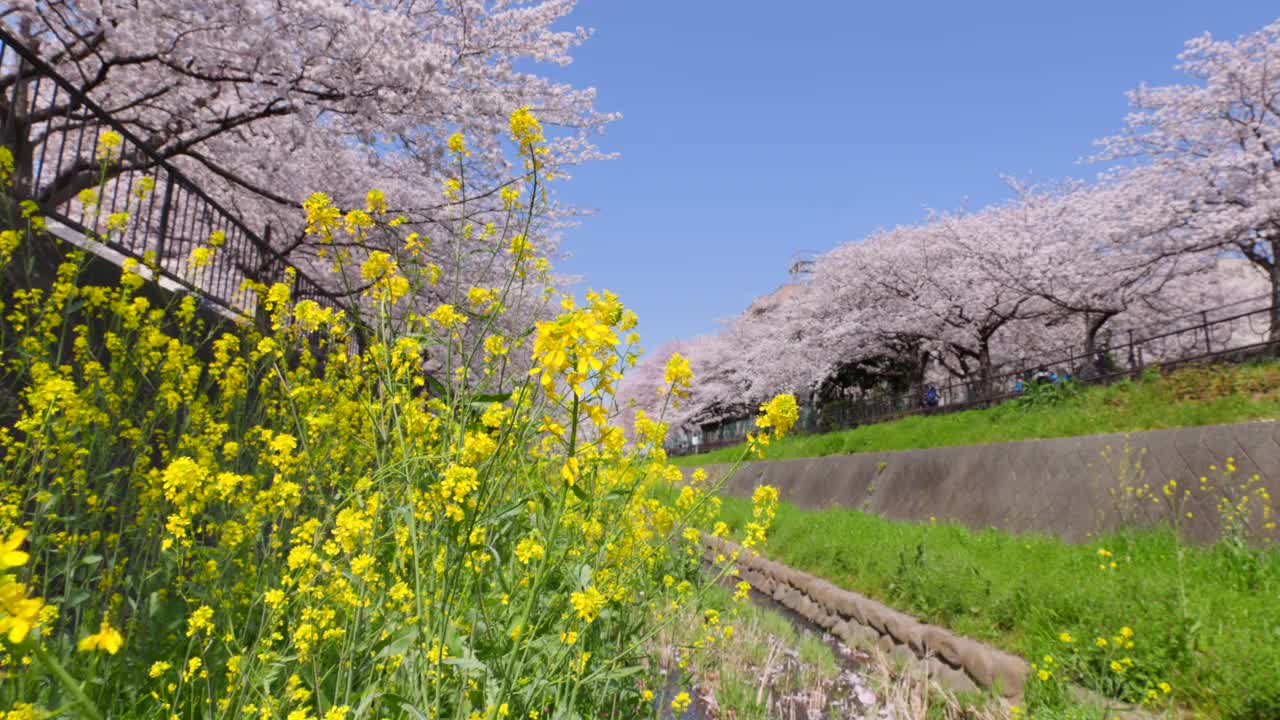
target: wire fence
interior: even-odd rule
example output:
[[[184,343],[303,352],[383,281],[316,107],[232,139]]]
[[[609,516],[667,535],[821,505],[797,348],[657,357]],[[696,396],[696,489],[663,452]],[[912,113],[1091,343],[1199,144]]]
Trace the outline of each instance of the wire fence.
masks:
[[[1069,382],[1096,384],[1137,377],[1147,369],[1169,370],[1185,364],[1205,362],[1245,362],[1280,355],[1280,338],[1271,336],[1271,297],[1262,296],[1205,310],[1141,328],[1129,328],[1110,333],[1111,341],[1089,353],[1078,347],[1036,357],[1019,358],[1002,363],[991,376],[954,379],[942,384],[926,384],[907,393],[877,395],[827,403],[819,407],[803,405],[795,433],[829,432],[916,415],[938,414],[990,406],[1034,392],[1037,385]],[[685,434],[667,447],[671,455],[688,455],[744,442],[746,434],[755,430],[753,416],[741,416],[703,425],[699,432]]]
[[[8,190],[11,205],[24,200],[36,201],[52,232],[118,264],[128,257],[141,262],[150,253],[161,277],[235,317],[253,318],[257,299],[246,283],[290,282],[295,299],[309,299],[326,306],[341,307],[338,297],[291,263],[270,245],[270,226],[260,236],[115,119],[19,40],[0,28],[0,141],[15,157]],[[104,176],[99,148],[104,132],[114,131],[122,141],[118,147],[105,148],[113,160]]]

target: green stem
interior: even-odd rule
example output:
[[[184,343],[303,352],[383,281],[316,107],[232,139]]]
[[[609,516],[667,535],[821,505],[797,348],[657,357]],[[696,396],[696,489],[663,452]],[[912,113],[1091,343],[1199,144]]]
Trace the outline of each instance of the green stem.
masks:
[[[55,658],[51,656],[40,646],[36,645],[34,652],[36,656],[63,685],[84,710],[84,715],[95,720],[103,720],[103,716],[94,704],[84,693],[79,685]]]

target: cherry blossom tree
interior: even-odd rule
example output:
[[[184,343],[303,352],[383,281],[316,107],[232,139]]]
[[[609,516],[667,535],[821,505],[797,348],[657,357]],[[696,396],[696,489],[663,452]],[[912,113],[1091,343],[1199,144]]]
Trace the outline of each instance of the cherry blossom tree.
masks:
[[[1049,306],[1042,319],[1045,328],[1081,322],[1084,355],[1091,359],[1097,351],[1098,336],[1107,323],[1139,303],[1152,304],[1164,296],[1162,290],[1169,280],[1213,266],[1210,254],[1188,252],[1181,238],[1186,233],[1181,213],[1160,193],[1152,193],[1146,173],[1129,173],[1120,181],[1106,181],[1093,184],[1074,183],[1047,189],[1030,189],[1013,182],[1014,200],[984,212],[989,221],[982,232],[973,237],[960,239],[968,255],[978,261],[976,271],[996,282],[1045,301]],[[1026,338],[1018,344],[1027,348]]]
[[[922,376],[928,338],[921,328],[896,322],[896,310],[919,289],[902,283],[914,277],[909,273],[899,274],[897,283],[885,283],[875,276],[883,265],[882,248],[890,246],[908,230],[900,229],[880,233],[860,242],[845,244],[817,258],[806,289],[797,299],[799,306],[794,322],[798,327],[792,333],[798,341],[788,344],[793,354],[806,360],[798,368],[797,379],[814,387],[822,394],[856,400],[876,385],[885,384],[898,388],[895,380],[902,368],[918,383]]]
[[[646,353],[636,365],[628,370],[618,388],[617,398],[623,428],[631,433],[635,410],[642,410],[651,418],[660,419],[670,427],[669,437],[687,439],[698,432],[700,427],[740,416],[748,411],[745,401],[747,381],[739,375],[742,366],[731,361],[736,348],[731,327],[725,332],[669,342],[656,350]],[[666,389],[664,373],[667,362],[675,352],[687,359],[694,374],[694,382],[689,396],[676,402],[667,402],[662,391]]]
[[[1143,85],[1130,93],[1132,110],[1122,133],[1101,140],[1105,158],[1136,157],[1148,160],[1151,170],[1166,179],[1166,193],[1185,204],[1188,236],[1198,248],[1221,247],[1240,253],[1268,275],[1272,291],[1271,338],[1280,339],[1280,194],[1277,190],[1280,179],[1280,20],[1260,30],[1231,41],[1215,40],[1209,33],[1189,41],[1180,57],[1180,68],[1190,76],[1192,83],[1153,87]]]
[[[481,225],[503,209],[496,192],[513,173],[502,150],[508,112],[529,105],[548,128],[548,154],[541,159],[547,172],[562,174],[573,164],[602,156],[589,137],[616,116],[594,110],[594,90],[575,88],[520,69],[529,61],[567,64],[572,49],[589,37],[586,29],[553,29],[573,8],[574,0],[446,0],[424,4],[391,0],[286,0],[17,0],[0,9],[0,22],[119,121],[150,151],[195,177],[199,185],[259,228],[270,224],[272,242],[303,266],[311,253],[299,210],[304,199],[317,189],[330,193],[341,207],[360,207],[369,188],[384,190],[392,211],[402,213],[427,237],[442,233],[442,225],[467,220]],[[6,118],[3,141],[16,154],[16,188],[43,203],[57,203],[96,183],[93,155],[32,187],[33,161],[81,122],[79,100],[62,92],[28,113],[28,94],[51,90],[31,83],[16,64],[6,61],[0,81],[0,116]],[[466,134],[466,186],[483,190],[467,198],[448,195],[443,181],[459,174],[444,139],[459,129]],[[131,143],[125,143],[113,171],[147,170],[152,161]],[[555,213],[537,230],[544,250],[554,242]]]
[[[962,215],[942,214],[923,225],[910,229],[878,253],[872,277],[899,298],[893,322],[920,334],[936,345],[935,359],[955,377],[972,383],[972,392],[986,393],[1001,361],[993,352],[999,332],[1011,323],[1044,316],[1047,310],[1035,295],[992,276],[982,258],[968,250],[977,243],[999,241],[1004,230],[1001,215],[991,209]]]

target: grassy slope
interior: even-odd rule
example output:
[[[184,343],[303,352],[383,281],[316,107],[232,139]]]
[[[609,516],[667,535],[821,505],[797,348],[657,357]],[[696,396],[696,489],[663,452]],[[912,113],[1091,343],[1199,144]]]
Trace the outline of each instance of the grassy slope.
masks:
[[[1135,648],[1129,651],[1141,671],[1174,684],[1179,699],[1221,718],[1280,718],[1280,552],[1258,553],[1251,563],[1220,548],[1184,548],[1181,571],[1178,545],[1170,531],[1150,531],[1107,537],[1089,546],[1071,546],[1043,536],[1017,536],[993,530],[973,532],[961,526],[900,523],[852,510],[805,511],[782,505],[765,552],[772,557],[933,622],[1034,659],[1052,652],[1060,663],[1083,650],[1092,650],[1094,637],[1111,636],[1127,625],[1135,630]],[[750,519],[750,503],[733,498],[725,498],[724,516],[737,529]],[[1098,549],[1112,550],[1119,569],[1099,569]],[[1077,641],[1066,647],[1058,637],[1068,631]]]
[[[1280,417],[1280,361],[1233,367],[1190,368],[1163,377],[1083,389],[1071,395],[1041,402],[1015,401],[990,409],[931,416],[919,416],[827,434],[787,437],[770,447],[769,458],[774,459],[962,445],[1239,422]],[[741,445],[675,459],[676,464],[686,466],[733,461],[742,454]]]

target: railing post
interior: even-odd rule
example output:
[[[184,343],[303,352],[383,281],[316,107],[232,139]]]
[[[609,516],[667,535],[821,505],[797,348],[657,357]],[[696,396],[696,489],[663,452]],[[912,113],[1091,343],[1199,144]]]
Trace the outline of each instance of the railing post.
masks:
[[[1202,325],[1206,343],[1206,354],[1212,353],[1211,336],[1207,311],[1201,311],[1202,321]]]

